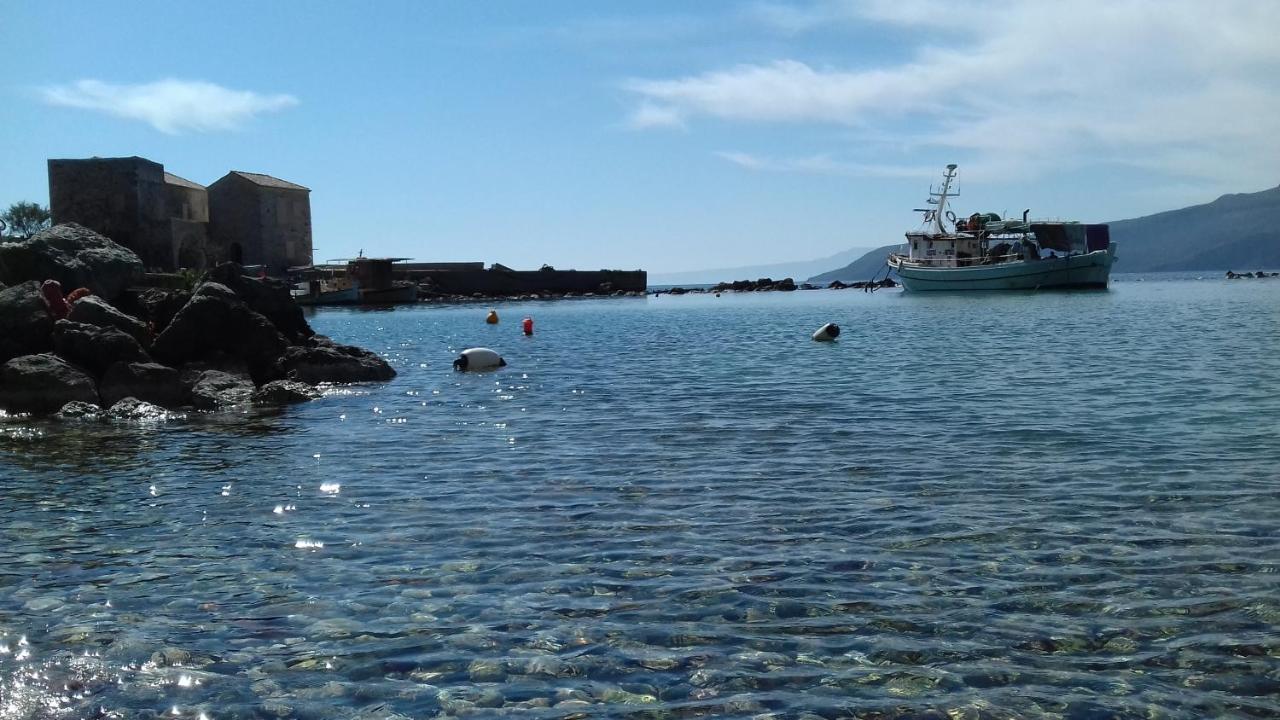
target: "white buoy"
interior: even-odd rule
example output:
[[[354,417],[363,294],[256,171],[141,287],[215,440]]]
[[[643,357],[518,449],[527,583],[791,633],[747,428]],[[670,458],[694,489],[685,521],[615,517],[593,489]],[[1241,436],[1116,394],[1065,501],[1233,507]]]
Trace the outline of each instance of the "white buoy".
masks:
[[[827,323],[813,333],[812,338],[815,341],[833,341],[840,335],[840,327],[834,323]]]
[[[454,369],[460,371],[473,371],[499,368],[507,365],[504,359],[495,351],[488,348],[479,347],[463,350],[453,364]]]

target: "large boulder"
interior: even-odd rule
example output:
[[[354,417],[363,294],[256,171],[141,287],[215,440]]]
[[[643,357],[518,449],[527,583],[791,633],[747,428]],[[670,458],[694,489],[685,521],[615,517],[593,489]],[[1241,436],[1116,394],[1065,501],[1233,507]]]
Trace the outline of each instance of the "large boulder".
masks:
[[[133,337],[140,345],[145,346],[149,341],[147,327],[143,322],[120,311],[99,297],[90,295],[79,299],[73,305],[67,319],[79,323],[84,323],[100,327],[109,327],[117,329]]]
[[[273,278],[254,278],[243,274],[243,269],[237,264],[225,261],[208,272],[206,280],[227,286],[253,310],[265,316],[285,338],[294,344],[301,343],[315,334],[305,319],[301,308],[294,301],[287,283]]]
[[[314,387],[301,382],[289,380],[277,380],[265,384],[254,393],[252,398],[255,403],[264,404],[274,404],[278,405],[304,402],[320,398],[322,393]]]
[[[41,231],[27,239],[0,243],[0,281],[9,284],[34,280],[55,279],[68,291],[80,287],[87,287],[95,294],[112,300],[127,287],[144,277],[144,265],[135,253],[94,231],[73,223],[67,223]]]
[[[219,409],[248,403],[256,390],[252,380],[247,377],[217,370],[204,370],[192,385],[191,392],[191,404],[197,408],[207,410]]]
[[[103,327],[67,320],[60,320],[55,323],[52,338],[55,351],[61,356],[99,376],[116,362],[150,362],[150,358],[141,345],[134,337],[114,327]]]
[[[125,294],[117,305],[120,309],[149,323],[154,332],[158,334],[168,326],[172,319],[186,304],[193,297],[190,291],[159,288],[146,288]]]
[[[151,349],[154,357],[173,365],[179,365],[219,354],[245,360],[255,381],[266,382],[278,374],[277,362],[289,344],[266,317],[250,309],[232,290],[221,284],[206,282],[198,288],[192,297],[154,341]]]
[[[130,397],[167,408],[176,408],[186,404],[187,396],[186,388],[180,382],[178,370],[155,363],[139,363],[117,362],[107,369],[99,385],[103,406],[110,407],[123,398]]]
[[[9,360],[0,367],[0,407],[9,411],[30,412],[53,412],[70,402],[98,403],[99,397],[93,381],[87,374],[56,355],[46,353],[17,357]]]
[[[388,363],[376,354],[358,347],[338,344],[323,336],[316,335],[306,345],[289,347],[285,352],[282,367],[290,377],[312,385],[325,382],[342,383],[391,380],[397,373]]]
[[[51,333],[54,320],[41,293],[39,282],[29,281],[0,290],[0,362],[19,356],[35,354],[52,349]]]

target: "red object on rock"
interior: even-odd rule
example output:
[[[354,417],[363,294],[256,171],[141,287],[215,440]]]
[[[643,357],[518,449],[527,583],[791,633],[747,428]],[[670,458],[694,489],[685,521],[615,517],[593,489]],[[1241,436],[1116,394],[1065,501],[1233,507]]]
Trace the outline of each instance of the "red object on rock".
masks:
[[[66,296],[66,302],[69,306],[74,305],[74,303],[85,296],[92,295],[92,291],[85,287],[81,287],[74,290]]]
[[[41,288],[42,294],[51,314],[56,319],[63,319],[69,314],[69,307],[63,296],[60,284],[57,280],[45,280]]]

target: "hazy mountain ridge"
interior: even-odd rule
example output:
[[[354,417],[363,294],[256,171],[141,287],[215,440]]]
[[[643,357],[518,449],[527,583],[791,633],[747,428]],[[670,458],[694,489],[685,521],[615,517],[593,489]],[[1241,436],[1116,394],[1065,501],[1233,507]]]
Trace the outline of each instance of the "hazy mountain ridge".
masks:
[[[776,280],[790,277],[799,282],[810,276],[833,266],[854,261],[866,254],[867,247],[857,247],[829,256],[813,260],[690,271],[666,272],[648,272],[648,285],[711,284],[746,279],[771,278]]]
[[[1117,245],[1117,260],[1113,272],[1217,271],[1234,270],[1238,272],[1280,268],[1280,186],[1259,192],[1224,195],[1211,202],[1136,218],[1109,222],[1111,238]],[[885,258],[899,243],[872,250],[846,266],[810,277],[808,283],[827,284],[834,280],[849,282],[869,279],[877,270],[883,272]]]

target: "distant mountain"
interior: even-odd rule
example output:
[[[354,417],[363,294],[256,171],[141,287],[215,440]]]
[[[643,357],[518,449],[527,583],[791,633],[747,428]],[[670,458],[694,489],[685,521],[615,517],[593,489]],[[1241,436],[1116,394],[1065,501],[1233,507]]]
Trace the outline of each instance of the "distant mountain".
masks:
[[[866,247],[850,249],[821,259],[766,265],[743,266],[730,268],[675,272],[661,272],[649,271],[648,276],[648,285],[686,285],[709,284],[737,280],[749,279],[753,280],[766,277],[777,280],[790,277],[799,282],[813,274],[855,260],[868,252]]]
[[[843,267],[818,274],[808,278],[807,282],[817,285],[826,285],[836,280],[847,283],[871,280],[873,276],[883,277],[883,273],[887,271],[886,259],[890,252],[901,247],[901,243],[879,247],[864,254],[854,261]]]
[[[1254,193],[1225,195],[1210,203],[1109,223],[1111,237],[1118,245],[1115,272],[1139,272],[1225,270],[1241,272],[1280,267],[1280,187]]]
[[[1225,195],[1212,202],[1137,218],[1109,222],[1110,236],[1117,244],[1116,272],[1140,272],[1234,270],[1238,272],[1280,269],[1280,187],[1254,193]],[[827,284],[834,280],[845,282],[868,280],[877,270],[883,271],[885,256],[899,245],[889,245],[872,251],[843,267],[810,277],[808,283]]]

